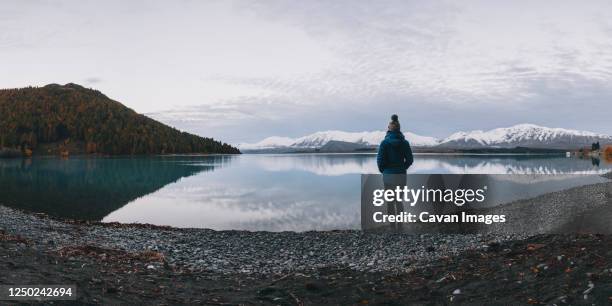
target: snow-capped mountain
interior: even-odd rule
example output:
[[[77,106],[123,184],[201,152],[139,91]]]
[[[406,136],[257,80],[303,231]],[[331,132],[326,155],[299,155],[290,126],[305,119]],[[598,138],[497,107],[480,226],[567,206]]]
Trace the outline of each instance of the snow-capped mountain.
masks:
[[[608,143],[612,143],[612,138],[611,136],[590,132],[557,128],[552,128],[544,127],[532,124],[521,124],[506,128],[499,128],[487,131],[483,131],[479,130],[467,132],[457,132],[446,138],[441,141],[438,146],[446,148],[510,148],[519,147],[542,148],[576,148],[590,145],[595,142]]]
[[[386,131],[358,132],[330,131],[323,131],[297,138],[277,137],[275,136],[266,138],[259,142],[250,144],[246,143],[240,144],[239,147],[242,150],[255,150],[281,148],[319,148],[333,140],[360,144],[366,146],[378,146],[385,136]],[[403,133],[412,146],[435,146],[439,142],[436,138],[423,136],[408,132]]]
[[[518,147],[559,149],[568,149],[589,146],[596,141],[602,144],[612,144],[612,136],[590,132],[558,128],[551,128],[530,124],[521,124],[513,126],[485,131],[478,130],[467,132],[457,132],[441,140],[431,137],[423,136],[407,132],[403,132],[410,143],[413,147],[434,147],[446,149],[492,148],[513,148]],[[242,150],[255,150],[284,148],[305,149],[320,148],[332,140],[360,144],[366,146],[377,146],[385,136],[386,131],[360,132],[324,131],[297,138],[279,137],[269,137],[259,142],[250,144],[245,143],[238,146]]]

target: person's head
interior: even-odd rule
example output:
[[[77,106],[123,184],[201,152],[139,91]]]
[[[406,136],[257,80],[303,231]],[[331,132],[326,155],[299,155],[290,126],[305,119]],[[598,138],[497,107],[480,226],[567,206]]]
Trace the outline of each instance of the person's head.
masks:
[[[391,131],[400,131],[400,125],[398,117],[395,113],[391,116],[391,120],[388,126],[388,130]]]

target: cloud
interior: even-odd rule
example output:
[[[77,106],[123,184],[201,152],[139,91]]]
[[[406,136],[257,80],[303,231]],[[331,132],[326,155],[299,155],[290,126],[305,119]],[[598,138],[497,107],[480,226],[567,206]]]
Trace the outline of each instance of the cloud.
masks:
[[[525,122],[611,133],[606,102],[612,98],[612,3],[604,0],[578,4],[572,1],[515,1],[511,3],[495,3],[488,1],[313,1],[291,2],[282,1],[182,2],[173,3],[133,2],[126,8],[120,1],[88,4],[78,1],[64,1],[60,9],[51,6],[11,5],[8,16],[0,14],[0,45],[21,46],[0,49],[0,65],[9,71],[0,81],[6,87],[83,80],[136,110],[183,129],[233,142],[253,142],[270,135],[297,136],[325,129],[358,131],[383,129],[390,113],[399,113],[410,129],[419,134],[439,137],[460,129],[485,129]]]
[[[279,78],[228,76],[223,80],[237,86],[255,86],[283,96],[292,102],[322,106],[330,102],[353,104],[360,100],[367,104],[388,96],[425,96],[440,103],[471,104],[529,103],[529,97],[543,92],[528,92],[541,80],[568,80],[562,86],[573,86],[572,77],[595,82],[610,81],[612,73],[610,46],[599,43],[612,38],[605,28],[596,24],[586,27],[569,17],[568,13],[575,13],[575,7],[563,8],[556,14],[547,14],[546,19],[537,13],[549,8],[534,8],[537,12],[517,20],[514,16],[528,5],[523,3],[502,10],[485,2],[474,2],[461,6],[437,1],[424,3],[403,1],[378,3],[364,2],[308,2],[304,3],[268,2],[254,4],[243,9],[253,10],[259,18],[302,29],[334,54],[336,60],[314,72]],[[597,6],[578,9],[581,14],[595,13]],[[584,42],[584,29],[593,39]],[[251,97],[246,97],[243,104],[251,103]]]
[[[87,78],[83,81],[87,84],[89,84],[93,85],[99,83],[103,81],[101,78],[95,77],[91,77]]]

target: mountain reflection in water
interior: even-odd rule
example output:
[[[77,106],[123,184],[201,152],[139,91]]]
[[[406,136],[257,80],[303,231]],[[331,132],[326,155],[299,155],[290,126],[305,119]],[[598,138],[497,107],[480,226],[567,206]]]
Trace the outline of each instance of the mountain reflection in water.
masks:
[[[55,158],[35,158],[31,160],[0,160],[0,204],[59,217],[109,222],[148,223],[181,227],[196,227],[217,229],[264,230],[274,231],[293,230],[297,231],[360,228],[360,173],[377,173],[374,154],[304,154],[232,156],[192,156],[109,158],[72,157],[66,160]],[[588,160],[551,156],[503,156],[417,155],[410,173],[559,174],[601,174],[612,170],[612,164],[603,160],[597,165]],[[560,183],[552,181],[545,184],[560,189],[588,183],[588,181],[565,180],[555,177]]]

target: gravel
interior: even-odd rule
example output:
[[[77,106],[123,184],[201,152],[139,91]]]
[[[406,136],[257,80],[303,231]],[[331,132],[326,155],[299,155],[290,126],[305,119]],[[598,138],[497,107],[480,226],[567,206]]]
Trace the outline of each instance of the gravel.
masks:
[[[516,240],[517,236],[421,234],[417,235],[394,233],[367,233],[351,230],[342,231],[278,232],[219,231],[205,229],[181,229],[151,226],[114,224],[73,224],[38,215],[26,213],[0,205],[0,228],[8,233],[38,242],[35,247],[51,250],[58,250],[64,247],[88,245],[131,252],[155,251],[162,253],[170,266],[184,268],[194,271],[207,271],[223,273],[274,274],[309,270],[326,267],[346,267],[358,271],[406,271],[443,257],[455,255],[469,249],[486,248],[490,244],[504,240]]]

